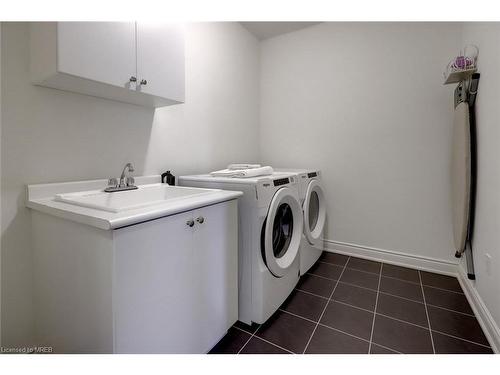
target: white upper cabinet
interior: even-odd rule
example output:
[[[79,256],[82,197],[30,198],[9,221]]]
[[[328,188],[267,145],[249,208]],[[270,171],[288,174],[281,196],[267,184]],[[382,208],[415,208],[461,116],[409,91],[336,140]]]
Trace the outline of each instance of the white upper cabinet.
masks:
[[[182,26],[177,24],[151,24],[137,22],[137,70],[138,88],[141,92],[162,97],[166,97],[180,101],[184,101],[184,31]]]
[[[59,72],[65,73],[124,88],[129,82],[130,77],[136,75],[136,46],[135,23],[115,22],[60,22],[57,27],[58,57],[57,63]]]
[[[182,27],[166,24],[146,24],[130,22],[45,22],[31,24],[31,73],[33,83],[42,86],[151,107],[159,107],[184,102],[184,33]]]

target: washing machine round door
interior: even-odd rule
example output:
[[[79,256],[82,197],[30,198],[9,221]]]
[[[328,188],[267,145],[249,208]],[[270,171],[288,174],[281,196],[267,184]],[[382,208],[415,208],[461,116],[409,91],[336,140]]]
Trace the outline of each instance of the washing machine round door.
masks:
[[[318,180],[311,180],[307,188],[303,205],[304,219],[304,234],[308,241],[312,245],[321,238],[326,219],[326,211],[324,193]]]
[[[265,262],[268,268],[273,275],[277,277],[281,277],[285,275],[297,257],[298,255],[303,224],[303,218],[300,204],[290,188],[284,187],[277,191],[274,195],[270,204],[263,230],[262,250]]]

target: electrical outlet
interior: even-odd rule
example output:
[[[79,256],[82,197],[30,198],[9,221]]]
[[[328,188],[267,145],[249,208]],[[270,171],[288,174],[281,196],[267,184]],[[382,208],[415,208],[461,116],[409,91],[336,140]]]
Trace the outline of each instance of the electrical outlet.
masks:
[[[488,253],[486,253],[485,256],[485,260],[486,272],[488,276],[491,276],[491,268],[492,256]]]

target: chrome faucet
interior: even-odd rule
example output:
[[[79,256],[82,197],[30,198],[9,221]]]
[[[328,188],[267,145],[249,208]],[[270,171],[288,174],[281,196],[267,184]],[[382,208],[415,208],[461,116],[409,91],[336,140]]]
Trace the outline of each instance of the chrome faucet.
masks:
[[[127,163],[123,169],[119,181],[115,178],[110,178],[108,181],[108,187],[103,191],[108,192],[114,192],[130,190],[138,189],[138,187],[134,185],[136,180],[131,176],[126,177],[126,172],[134,172],[134,168],[131,163]]]
[[[127,178],[127,181],[125,181],[125,177],[127,169],[130,173],[134,172],[134,169],[131,163],[127,163],[123,169],[123,170],[120,177],[119,186],[122,187],[128,185],[129,179],[129,178],[133,178],[131,177]],[[133,182],[132,183],[133,185]]]

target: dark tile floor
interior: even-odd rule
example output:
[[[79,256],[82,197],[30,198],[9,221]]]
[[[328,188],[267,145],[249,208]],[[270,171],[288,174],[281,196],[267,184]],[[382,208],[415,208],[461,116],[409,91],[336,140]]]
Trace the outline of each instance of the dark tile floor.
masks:
[[[456,278],[332,253],[324,253],[320,260],[299,282],[294,291],[277,312],[265,324],[249,326],[238,321],[209,353],[255,354],[320,353],[340,354],[353,353],[387,354],[406,353],[493,353]]]

